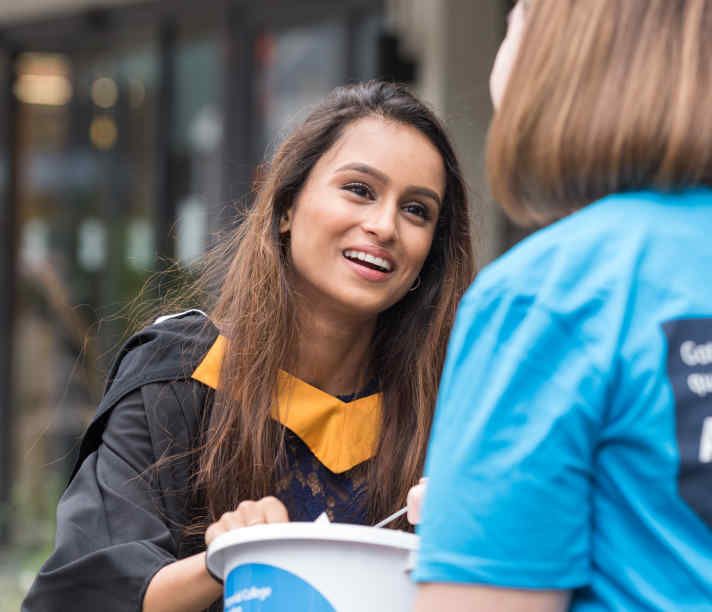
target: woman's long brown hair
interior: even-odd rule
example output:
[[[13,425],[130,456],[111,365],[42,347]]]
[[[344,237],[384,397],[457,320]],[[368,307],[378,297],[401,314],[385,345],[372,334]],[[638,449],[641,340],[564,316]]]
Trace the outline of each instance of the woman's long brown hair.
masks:
[[[526,30],[504,96],[490,130],[487,155],[488,177],[495,197],[512,219],[523,224],[544,225],[610,193],[650,188],[673,190],[695,185],[712,185],[712,3],[708,0],[535,0],[528,5]]]
[[[279,231],[280,218],[290,207],[318,159],[337,141],[347,125],[363,117],[377,116],[413,127],[423,133],[442,154],[447,176],[444,201],[430,252],[421,272],[421,286],[379,316],[372,350],[384,400],[380,440],[368,473],[368,517],[381,517],[404,505],[408,490],[421,476],[440,374],[457,303],[474,275],[474,268],[466,191],[453,149],[441,125],[431,112],[403,87],[379,81],[336,88],[280,146],[257,184],[255,201],[221,256],[231,258],[211,317],[228,341],[220,376],[220,384],[205,426],[194,485],[207,509],[202,522],[216,521],[223,512],[233,510],[241,500],[256,499],[274,493],[275,479],[285,466],[284,429],[269,417],[276,398],[278,369],[290,369],[299,332],[294,294],[287,275],[288,246]]]

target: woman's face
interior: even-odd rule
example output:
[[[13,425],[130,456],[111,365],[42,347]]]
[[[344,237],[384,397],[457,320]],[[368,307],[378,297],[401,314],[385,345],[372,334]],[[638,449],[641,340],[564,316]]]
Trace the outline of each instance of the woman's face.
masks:
[[[445,169],[440,153],[426,137],[413,127],[377,117],[366,117],[347,126],[339,139],[316,163],[281,228],[282,232],[290,231],[290,258],[295,288],[306,306],[312,310],[326,307],[350,317],[371,319],[401,299],[415,283],[431,246],[445,190]]]
[[[490,91],[494,108],[498,109],[505,91],[510,75],[514,65],[524,32],[527,11],[529,2],[525,0],[519,0],[513,9],[509,12],[507,33],[497,53],[490,77]]]

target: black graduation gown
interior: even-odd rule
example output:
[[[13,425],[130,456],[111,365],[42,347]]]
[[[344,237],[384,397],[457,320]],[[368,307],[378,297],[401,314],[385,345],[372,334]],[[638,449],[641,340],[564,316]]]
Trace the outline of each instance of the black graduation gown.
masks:
[[[205,549],[202,537],[186,538],[182,529],[205,510],[196,504],[189,487],[195,456],[189,453],[200,441],[201,425],[211,409],[214,391],[191,377],[218,337],[218,330],[199,311],[191,311],[147,328],[126,342],[111,370],[104,397],[82,441],[78,461],[58,506],[55,549],[34,581],[22,607],[23,612],[63,612],[97,610],[108,612],[140,610],[148,583],[161,567]],[[287,507],[291,520],[313,520],[324,510],[337,522],[365,523],[365,462],[339,474],[329,471],[295,433],[285,429],[288,469],[276,484],[275,494]],[[223,606],[218,601],[210,610],[220,610]],[[371,394],[375,389],[365,389],[363,395]]]
[[[131,338],[121,351],[110,373],[105,395],[81,444],[79,458],[69,483],[58,505],[55,549],[38,574],[22,606],[23,612],[61,612],[100,610],[105,612],[141,610],[145,590],[155,573],[163,566],[198,551],[180,533],[193,511],[187,486],[191,468],[189,459],[171,461],[157,469],[149,469],[161,458],[175,455],[194,447],[198,439],[203,410],[212,405],[212,390],[191,379],[191,375],[218,335],[218,331],[201,313],[193,311],[148,328]]]

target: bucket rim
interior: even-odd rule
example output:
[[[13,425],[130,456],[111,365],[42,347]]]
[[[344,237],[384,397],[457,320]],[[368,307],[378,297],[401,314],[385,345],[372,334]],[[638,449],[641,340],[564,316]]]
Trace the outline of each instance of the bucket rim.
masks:
[[[362,525],[306,522],[283,523],[263,524],[239,528],[217,536],[207,549],[206,562],[208,571],[214,576],[222,579],[225,569],[226,552],[233,547],[250,543],[276,541],[299,541],[299,540],[348,542],[374,545],[389,548],[399,548],[409,552],[418,551],[419,536],[407,532]]]

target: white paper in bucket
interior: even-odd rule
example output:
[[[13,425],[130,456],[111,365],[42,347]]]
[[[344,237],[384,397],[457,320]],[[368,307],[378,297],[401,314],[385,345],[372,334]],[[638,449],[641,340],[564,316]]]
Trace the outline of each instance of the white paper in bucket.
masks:
[[[218,536],[208,549],[208,567],[210,572],[224,580],[224,612],[268,612],[290,610],[309,612],[364,612],[395,612],[411,610],[415,586],[409,581],[413,554],[417,549],[419,537],[405,532],[342,524],[304,523],[284,523],[243,528]]]

